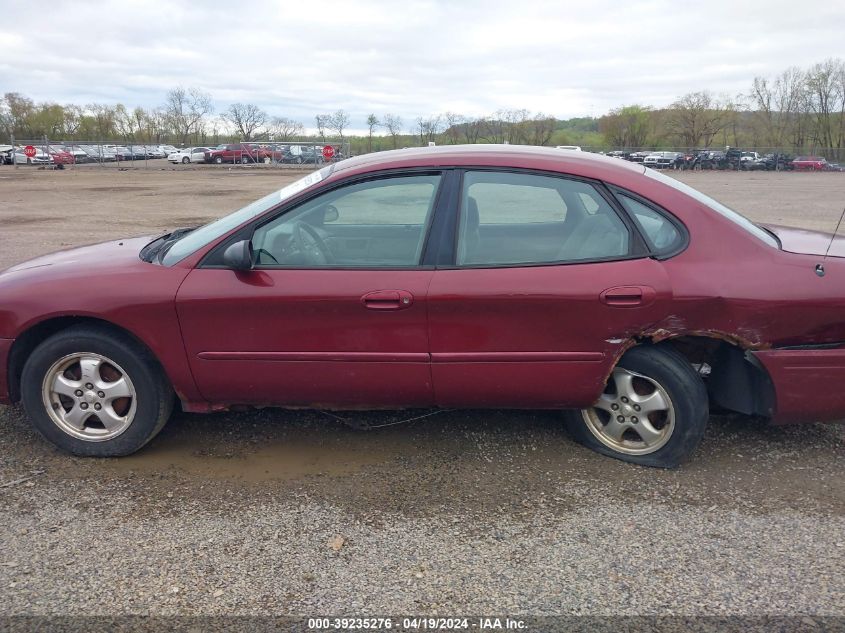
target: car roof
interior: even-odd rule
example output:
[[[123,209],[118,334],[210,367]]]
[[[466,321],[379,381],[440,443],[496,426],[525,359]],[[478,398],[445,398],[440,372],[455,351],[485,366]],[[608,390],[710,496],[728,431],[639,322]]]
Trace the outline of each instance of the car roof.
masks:
[[[644,173],[644,166],[588,152],[561,152],[555,148],[519,145],[493,144],[475,144],[412,148],[372,153],[342,161],[336,164],[333,175],[342,176],[397,168],[466,166],[483,167],[507,167],[546,170],[598,178],[616,173],[628,176]]]

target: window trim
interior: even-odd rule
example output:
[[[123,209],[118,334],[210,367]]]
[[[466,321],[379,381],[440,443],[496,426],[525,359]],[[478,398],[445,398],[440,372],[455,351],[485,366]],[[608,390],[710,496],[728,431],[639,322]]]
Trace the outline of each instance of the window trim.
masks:
[[[251,239],[258,228],[279,218],[298,207],[318,197],[344,187],[370,181],[424,175],[431,175],[440,177],[432,208],[424,228],[423,247],[417,264],[406,266],[296,266],[268,265],[255,266],[251,269],[256,271],[297,270],[350,271],[430,270],[435,267],[430,264],[425,264],[431,231],[441,207],[444,203],[443,194],[448,177],[447,168],[430,167],[388,169],[348,177],[313,191],[307,196],[285,201],[244,225],[237,230],[206,253],[196,267],[204,269],[230,269],[222,263],[222,255],[226,248],[232,244],[245,239]]]
[[[690,243],[690,234],[685,224],[672,213],[648,199],[634,192],[615,185],[608,185],[609,192],[613,195],[618,205],[637,227],[641,234],[650,256],[659,261],[664,261],[680,254],[688,248]],[[676,248],[662,252],[656,249],[651,248],[649,240],[645,237],[645,232],[635,217],[633,212],[629,212],[619,198],[620,196],[629,198],[647,207],[670,222],[676,229],[682,238],[680,244]]]
[[[567,173],[527,168],[492,166],[487,166],[463,166],[456,169],[460,174],[460,180],[454,195],[454,228],[451,244],[451,256],[449,264],[437,265],[437,269],[452,270],[494,269],[565,266],[635,260],[650,256],[650,250],[637,225],[611,193],[603,181]],[[593,187],[608,204],[629,232],[629,248],[627,254],[615,257],[607,257],[577,260],[560,260],[533,262],[482,264],[457,264],[458,244],[462,214],[462,197],[464,177],[467,172],[490,172],[542,176],[585,183]]]

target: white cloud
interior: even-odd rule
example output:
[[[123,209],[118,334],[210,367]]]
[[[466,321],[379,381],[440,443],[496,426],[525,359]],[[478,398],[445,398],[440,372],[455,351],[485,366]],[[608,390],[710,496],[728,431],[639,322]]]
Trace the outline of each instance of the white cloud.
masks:
[[[801,3],[709,0],[692,7],[676,0],[622,3],[609,0],[582,3],[539,0],[452,0],[279,2],[268,0],[193,2],[170,0],[83,3],[60,0],[52,2],[3,3],[0,25],[0,91],[18,91],[40,100],[83,103],[102,100],[151,107],[163,102],[165,91],[178,85],[195,86],[211,92],[220,111],[233,101],[255,102],[273,114],[296,118],[311,127],[314,114],[343,108],[352,114],[352,128],[362,129],[367,112],[400,114],[409,125],[416,116],[451,110],[479,116],[503,108],[525,108],[564,117],[598,114],[625,103],[667,104],[685,92],[704,89],[733,95],[747,90],[754,75],[772,75],[791,65],[805,66],[844,53],[845,5],[827,0]]]

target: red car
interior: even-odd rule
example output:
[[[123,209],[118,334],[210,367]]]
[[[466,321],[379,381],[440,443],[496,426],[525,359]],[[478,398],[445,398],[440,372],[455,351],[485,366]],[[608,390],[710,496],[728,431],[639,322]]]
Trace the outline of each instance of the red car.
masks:
[[[76,160],[73,154],[63,149],[53,147],[49,147],[49,155],[53,158],[54,164],[61,165],[70,165],[75,164]],[[47,154],[48,147],[45,147],[41,149]]]
[[[798,156],[792,161],[792,165],[795,170],[807,170],[818,171],[826,169],[827,162],[824,157],[808,156]]]
[[[205,163],[213,163],[217,164],[228,163],[240,163],[244,164],[264,162],[264,155],[257,145],[245,144],[240,144],[227,145],[217,149],[210,149],[204,153],[204,159]]]
[[[830,234],[757,225],[684,184],[638,165],[585,153],[512,146],[457,146],[383,152],[335,163],[204,227],[72,249],[14,266],[0,275],[0,396],[3,403],[21,400],[34,426],[53,443],[77,455],[124,455],[140,449],[164,426],[176,401],[187,412],[210,412],[241,405],[345,409],[439,407],[567,409],[565,422],[577,439],[602,453],[641,464],[671,468],[690,455],[701,439],[711,409],[768,417],[776,423],[834,420],[845,414],[845,240],[831,241]]]

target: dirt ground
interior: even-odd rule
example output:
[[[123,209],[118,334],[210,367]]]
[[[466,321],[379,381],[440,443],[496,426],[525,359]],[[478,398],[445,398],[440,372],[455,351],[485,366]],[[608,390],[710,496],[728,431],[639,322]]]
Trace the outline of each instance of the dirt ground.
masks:
[[[69,457],[52,448],[31,430],[20,407],[0,407],[0,614],[251,614],[352,615],[486,613],[507,614],[845,615],[845,426],[816,424],[775,428],[747,418],[714,416],[694,461],[675,471],[645,469],[604,458],[571,442],[552,412],[453,411],[364,433],[318,411],[265,411],[208,415],[177,414],[148,448],[129,458],[96,460]],[[53,171],[0,167],[0,268],[63,247],[193,225],[224,214],[282,186],[302,173],[263,168],[78,169]],[[681,179],[756,220],[832,230],[845,204],[845,174],[703,172],[682,174]],[[417,413],[350,414],[376,424],[390,424]]]

